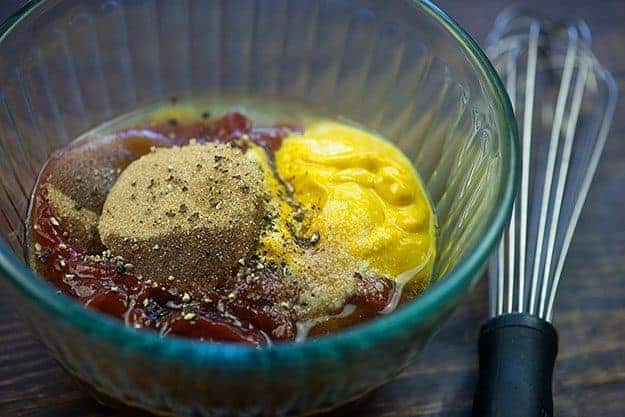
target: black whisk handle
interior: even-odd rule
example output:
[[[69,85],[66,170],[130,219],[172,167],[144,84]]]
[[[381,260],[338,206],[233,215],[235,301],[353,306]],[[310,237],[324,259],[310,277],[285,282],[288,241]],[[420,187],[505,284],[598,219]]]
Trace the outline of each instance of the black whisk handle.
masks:
[[[553,417],[552,380],[553,369],[558,348],[558,337],[555,328],[548,322],[528,314],[514,313],[492,318],[481,328],[479,342],[479,378],[473,404],[473,417]]]

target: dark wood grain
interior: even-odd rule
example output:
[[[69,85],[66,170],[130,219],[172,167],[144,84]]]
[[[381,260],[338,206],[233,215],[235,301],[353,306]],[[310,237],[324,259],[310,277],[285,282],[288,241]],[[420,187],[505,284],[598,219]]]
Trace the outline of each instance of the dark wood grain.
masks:
[[[559,331],[561,344],[554,381],[556,414],[561,417],[621,417],[625,415],[625,222],[625,15],[624,0],[566,1],[533,0],[523,3],[555,16],[584,17],[593,30],[594,48],[600,60],[611,70],[617,81],[621,97],[606,150],[570,251],[555,312],[555,324]],[[359,403],[326,416],[395,417],[469,417],[476,377],[476,339],[479,326],[486,317],[487,293],[483,281],[465,301],[416,362],[396,379]],[[119,417],[139,414],[102,408],[81,392],[49,357],[7,305],[6,297],[0,294],[0,416],[16,416]],[[496,0],[441,0],[440,4],[478,39],[483,39],[494,18],[507,2]],[[4,16],[21,1],[1,1],[0,15]]]

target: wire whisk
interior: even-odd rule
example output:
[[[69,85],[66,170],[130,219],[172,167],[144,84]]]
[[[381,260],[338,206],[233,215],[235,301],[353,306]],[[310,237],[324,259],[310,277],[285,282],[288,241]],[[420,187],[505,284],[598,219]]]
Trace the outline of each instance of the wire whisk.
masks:
[[[487,41],[489,54],[505,85],[515,112],[521,141],[521,178],[518,198],[514,204],[511,219],[489,268],[490,319],[481,329],[479,342],[480,372],[473,410],[474,417],[548,417],[553,415],[551,380],[558,346],[556,330],[551,324],[555,299],[570,244],[604,146],[616,105],[616,86],[609,72],[601,66],[591,51],[591,37],[589,27],[582,21],[568,23],[551,20],[534,14],[513,10],[499,16]]]

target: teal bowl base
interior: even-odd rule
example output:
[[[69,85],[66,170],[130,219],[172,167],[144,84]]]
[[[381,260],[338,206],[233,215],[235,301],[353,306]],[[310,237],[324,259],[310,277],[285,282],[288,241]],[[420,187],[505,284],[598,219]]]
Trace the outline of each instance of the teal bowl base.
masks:
[[[155,416],[162,417],[181,417],[180,414],[152,408],[143,405],[129,400],[124,400],[116,398],[90,385],[78,377],[78,376],[66,371],[67,375],[74,381],[78,389],[104,407],[119,411],[122,415],[137,416],[137,413],[148,413]],[[385,384],[382,384],[354,397],[342,403],[339,403],[316,411],[289,416],[290,417],[310,417],[314,416],[323,417],[328,413],[331,413],[331,417],[351,417],[357,415],[356,413],[361,405],[374,397],[376,392]],[[223,416],[223,412],[219,411],[215,411],[214,416]],[[269,417],[269,415],[263,414],[258,414],[258,416]],[[211,413],[205,416],[211,416]]]

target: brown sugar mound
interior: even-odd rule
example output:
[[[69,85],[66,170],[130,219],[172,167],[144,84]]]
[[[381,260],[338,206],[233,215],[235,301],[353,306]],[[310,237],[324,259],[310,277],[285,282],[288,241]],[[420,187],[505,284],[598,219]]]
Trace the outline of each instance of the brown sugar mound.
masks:
[[[103,137],[96,141],[86,138],[73,144],[54,155],[48,162],[50,173],[47,196],[56,218],[68,234],[68,239],[74,248],[89,254],[96,254],[105,249],[98,234],[97,223],[107,194],[125,167],[140,156],[149,152],[150,146],[161,146],[166,142],[166,138],[158,136],[148,137],[140,131],[128,131],[116,135]]]
[[[84,208],[99,215],[108,192],[116,180],[122,169],[113,165],[113,159],[119,157],[120,152],[113,147],[106,144],[100,149],[89,144],[81,144],[70,148],[62,153],[51,162],[54,166],[50,180],[56,189],[74,201],[76,207],[80,209]]]
[[[136,160],[124,170],[106,198],[98,226],[101,239],[110,250],[134,265],[136,272],[163,286],[186,290],[207,290],[234,274],[242,262],[255,252],[265,215],[263,179],[261,170],[257,163],[245,156],[240,150],[224,144],[191,144],[183,147],[160,148]]]
[[[52,172],[47,189],[47,196],[55,217],[69,234],[68,239],[74,248],[89,253],[99,253],[105,248],[100,240],[97,229],[98,218],[107,194],[122,170],[112,164],[113,158],[120,156],[117,149],[105,143],[102,150],[86,142],[71,147],[55,156],[50,162]]]
[[[72,246],[87,253],[98,253],[102,251],[104,247],[100,240],[97,228],[99,216],[93,211],[87,208],[78,206],[75,200],[64,193],[52,184],[48,184],[47,189],[47,197],[55,216],[54,221],[60,222],[63,226],[64,231],[68,233],[67,239]]]

